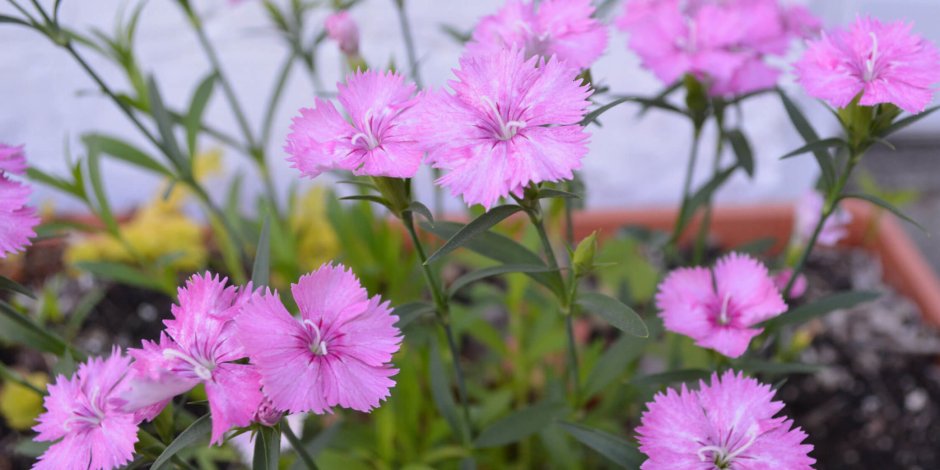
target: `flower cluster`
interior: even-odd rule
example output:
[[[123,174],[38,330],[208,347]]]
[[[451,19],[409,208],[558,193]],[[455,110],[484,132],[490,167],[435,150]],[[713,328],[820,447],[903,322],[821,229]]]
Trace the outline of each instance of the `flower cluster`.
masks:
[[[821,23],[802,6],[784,7],[775,0],[732,0],[723,2],[666,0],[632,0],[627,2],[625,12],[616,22],[619,28],[630,33],[629,45],[639,56],[644,64],[663,82],[672,83],[688,73],[707,84],[710,94],[717,96],[734,96],[773,87],[781,72],[767,63],[766,57],[784,55],[793,39],[809,37],[818,33]]]
[[[794,428],[792,422],[785,417],[775,417],[783,407],[782,403],[773,400],[774,392],[771,387],[729,370],[720,376],[713,374],[709,384],[701,380],[698,391],[689,390],[684,384],[679,392],[670,388],[664,393],[657,394],[652,402],[648,403],[637,431],[640,450],[650,458],[641,465],[643,470],[690,469],[722,469],[755,468],[799,470],[812,468],[815,460],[809,456],[812,446],[803,443],[807,436],[800,428]]]
[[[26,205],[31,192],[30,186],[11,180],[8,175],[21,175],[25,173],[26,167],[26,161],[21,147],[10,146],[0,143],[0,258],[4,258],[8,255],[17,252],[29,244],[29,239],[35,236],[34,227],[39,223],[39,219],[32,208]]]
[[[172,398],[201,384],[205,387],[212,423],[211,443],[221,444],[228,430],[256,423],[274,425],[284,413],[310,412],[327,413],[335,406],[369,412],[388,396],[397,369],[391,367],[392,356],[399,348],[401,337],[388,303],[369,296],[349,269],[327,264],[300,279],[291,289],[302,313],[299,321],[290,315],[275,292],[254,292],[250,284],[239,288],[216,276],[194,276],[179,290],[178,303],[172,307],[172,318],[164,322],[166,328],[157,341],[144,341],[140,349],[129,349],[127,357],[116,349],[108,359],[92,359],[81,366],[73,378],[58,377],[45,401],[46,411],[39,419],[39,440],[57,441],[41,459],[38,468],[115,468],[131,460],[139,422],[155,418]]]

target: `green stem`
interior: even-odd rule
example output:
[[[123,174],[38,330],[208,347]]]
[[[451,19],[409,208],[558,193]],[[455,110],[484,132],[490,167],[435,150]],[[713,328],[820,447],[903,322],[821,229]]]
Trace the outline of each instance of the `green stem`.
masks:
[[[686,216],[691,195],[691,190],[694,171],[698,157],[701,132],[701,126],[694,125],[693,139],[683,185],[682,199],[678,216],[670,240],[670,244],[675,253],[678,253],[678,246],[682,228],[682,223]]]
[[[705,203],[705,207],[703,217],[696,238],[695,246],[693,254],[693,265],[701,264],[704,258],[707,240],[712,220],[714,201],[713,202],[714,193],[712,193]],[[712,179],[717,178],[720,171],[721,158],[724,147],[724,132],[721,118],[717,119],[717,136],[716,149],[713,162],[713,168]]]
[[[317,470],[318,468],[314,460],[298,437],[294,433],[286,419],[282,419],[280,428],[282,433],[287,439],[305,465],[308,470]]]
[[[267,110],[264,116],[261,134],[261,148],[267,148],[270,141],[273,124],[274,116],[291,72],[295,55],[292,53],[284,62],[279,71],[278,78],[267,105]]]
[[[395,4],[402,33],[403,39],[405,43],[410,69],[410,75],[420,90],[423,86],[418,67],[418,63],[416,49],[411,26],[404,6],[405,0],[392,0]]]
[[[431,267],[426,264],[427,256],[415,229],[412,211],[401,213],[401,219],[407,230],[417,253],[425,280],[429,287],[435,304],[438,320],[444,330],[454,366],[458,392],[463,414],[464,421],[468,429],[470,428],[470,419],[468,397],[464,375],[460,362],[459,349],[450,322],[448,301],[434,275],[431,271]],[[470,440],[469,433],[464,435],[465,442]]]

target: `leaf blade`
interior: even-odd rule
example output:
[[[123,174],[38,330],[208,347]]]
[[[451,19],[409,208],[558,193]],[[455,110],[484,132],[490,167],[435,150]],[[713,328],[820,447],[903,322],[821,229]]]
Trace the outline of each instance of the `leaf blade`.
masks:
[[[557,424],[576,440],[588,447],[622,468],[633,469],[639,468],[645,457],[637,451],[632,443],[610,433],[578,424],[562,421]]]
[[[491,209],[466,225],[462,228],[449,239],[434,253],[430,256],[424,264],[428,265],[445,255],[464,245],[478,235],[489,230],[492,227],[512,215],[523,210],[523,208],[517,205],[502,205]]]

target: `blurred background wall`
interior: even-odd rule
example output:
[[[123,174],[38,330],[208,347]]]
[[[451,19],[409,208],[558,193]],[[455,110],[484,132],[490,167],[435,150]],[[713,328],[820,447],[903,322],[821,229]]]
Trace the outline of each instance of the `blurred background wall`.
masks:
[[[69,147],[76,153],[79,135],[90,130],[120,135],[146,148],[146,144],[112,104],[99,95],[93,84],[65,54],[31,31],[4,24],[0,29],[0,142],[25,145],[30,163],[50,172],[64,172]],[[688,150],[690,129],[686,121],[654,111],[638,120],[636,108],[625,104],[604,116],[604,128],[591,128],[594,135],[583,172],[589,188],[588,205],[598,207],[676,204]],[[252,0],[231,7],[226,0],[193,0],[207,18],[208,32],[219,48],[225,68],[244,104],[254,127],[258,127],[277,69],[286,56],[286,49],[269,26],[261,7]],[[739,173],[718,197],[728,203],[794,199],[806,190],[815,178],[814,163],[809,157],[778,161],[776,157],[802,144],[775,97],[753,99],[745,106],[746,130],[757,153],[757,174],[752,182]],[[148,4],[138,33],[137,50],[144,72],[155,74],[171,107],[184,108],[195,86],[209,71],[196,39],[173,1],[160,0]],[[440,30],[443,23],[468,32],[480,17],[498,9],[503,0],[407,0],[407,4],[417,39],[422,73],[429,86],[440,86],[448,80],[462,48]],[[831,26],[848,22],[860,11],[884,18],[915,20],[917,31],[940,43],[940,0],[813,0],[809,6]],[[405,64],[406,59],[392,0],[366,0],[351,11],[361,30],[363,55],[373,65]],[[593,69],[593,76],[619,93],[653,95],[663,87],[654,77],[640,68],[636,57],[626,49],[626,36],[612,28],[607,53]],[[281,147],[296,109],[313,105],[313,89],[299,66],[293,73],[275,121],[271,156],[276,180],[283,190],[300,175],[287,166]],[[110,162],[105,168],[108,188],[117,208],[129,208],[152,196],[159,183],[126,166]],[[64,1],[61,15],[66,23],[83,30],[94,26],[109,32],[124,0]],[[341,59],[334,43],[323,45],[319,61],[323,82],[330,85],[340,79]],[[206,115],[212,124],[237,134],[237,128],[218,89]],[[824,108],[793,89],[821,132],[834,131],[832,118]],[[62,210],[74,210],[78,203],[37,185],[34,199]],[[118,71],[90,52],[86,54],[114,88],[127,88]],[[938,134],[940,119],[939,115],[910,129],[910,135]],[[225,159],[228,174],[247,166],[241,156],[230,151]],[[710,158],[701,158],[700,181],[710,173]],[[425,173],[420,191],[428,195],[429,177]],[[317,13],[311,20],[320,25],[326,13]],[[12,14],[12,8],[3,2],[0,14]],[[706,148],[711,146],[712,133],[705,133]],[[614,9],[611,17],[621,13],[622,4]],[[204,142],[206,150],[213,147],[213,142]],[[256,188],[248,186],[246,195]]]

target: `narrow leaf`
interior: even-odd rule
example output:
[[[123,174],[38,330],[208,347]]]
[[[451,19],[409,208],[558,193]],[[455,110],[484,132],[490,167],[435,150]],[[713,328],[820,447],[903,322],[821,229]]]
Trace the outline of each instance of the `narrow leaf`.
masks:
[[[762,323],[760,326],[770,329],[776,329],[786,325],[798,325],[836,310],[850,308],[854,306],[877,298],[880,294],[872,291],[854,291],[834,294],[808,304],[803,305]]]
[[[429,257],[425,264],[429,264],[435,261],[441,257],[464,245],[475,237],[512,215],[523,210],[522,207],[515,205],[504,205],[493,208],[475,219],[462,228],[455,234],[451,238],[446,241],[444,245]]]
[[[163,287],[158,281],[151,276],[133,267],[116,262],[101,262],[83,261],[75,263],[76,267],[99,277],[125,284],[140,287],[147,289],[162,291]]]
[[[91,133],[82,136],[82,140],[89,149],[90,152],[98,152],[121,160],[141,168],[155,172],[168,177],[173,177],[172,173],[165,167],[148,154],[128,143],[119,139],[105,135]]]
[[[708,377],[713,372],[702,369],[680,369],[666,372],[639,377],[630,381],[629,384],[636,387],[649,387],[658,388],[667,385],[678,383],[691,383]]]
[[[792,363],[785,363],[769,361],[763,361],[751,359],[746,359],[734,363],[735,368],[754,374],[782,375],[797,374],[811,374],[820,371],[823,367],[819,365],[812,364]]]
[[[256,288],[269,286],[270,266],[270,238],[271,222],[270,217],[266,217],[260,233],[252,271],[252,285]]]
[[[629,365],[642,354],[648,341],[629,335],[623,335],[610,346],[598,360],[588,376],[585,383],[583,392],[584,398],[589,398],[600,392],[608,385],[621,376]]]
[[[71,183],[60,178],[51,175],[34,167],[27,168],[27,177],[32,180],[45,185],[59,190],[72,195],[83,200],[84,196],[80,190],[77,187]]]
[[[564,411],[564,407],[556,402],[545,401],[537,404],[515,411],[491,424],[481,432],[474,442],[475,448],[497,447],[517,442],[540,431],[547,426]]]
[[[0,24],[7,23],[12,24],[16,24],[24,26],[30,26],[29,23],[21,19],[6,15],[0,15]]]
[[[457,407],[452,394],[449,377],[441,360],[441,352],[436,340],[432,339],[430,343],[429,375],[432,397],[438,410],[450,426],[455,436],[461,437],[465,436],[465,429],[458,414]]]
[[[22,344],[36,350],[53,353],[58,356],[62,355],[68,350],[68,346],[63,340],[47,329],[35,323],[32,319],[21,313],[5,302],[0,301],[0,338],[13,343]]]
[[[651,99],[642,97],[630,96],[624,96],[601,106],[586,114],[584,118],[580,121],[579,125],[583,126],[587,126],[596,121],[603,114],[609,110],[623,103],[630,102],[643,104],[645,108],[657,108],[681,114],[685,114],[685,112],[663,100]]]
[[[448,295],[452,296],[458,291],[472,283],[483,279],[509,273],[540,273],[554,270],[543,264],[535,264],[531,265],[525,264],[506,264],[482,269],[468,273],[456,279],[451,285],[448,290]]]
[[[35,297],[31,290],[20,284],[4,276],[0,275],[0,289],[12,292],[16,292],[26,296],[30,298],[35,299]]]
[[[858,193],[856,194],[846,194],[840,197],[840,200],[853,198],[867,201],[883,208],[887,210],[899,218],[911,224],[926,234],[929,234],[928,230],[914,219],[904,213],[897,207],[885,200],[872,195]]]
[[[151,467],[152,470],[161,470],[169,467],[170,460],[178,453],[184,449],[208,437],[211,430],[211,423],[209,415],[207,414],[197,419],[188,427],[172,442],[165,449],[154,462]]]
[[[646,338],[650,333],[642,319],[633,309],[614,298],[598,293],[583,293],[578,296],[576,303],[586,311],[600,316],[613,326],[628,334]]]
[[[809,143],[819,141],[819,137],[807,119],[799,108],[786,94],[783,90],[778,88],[777,92],[792,123],[805,142]],[[832,161],[831,155],[822,149],[813,151],[814,156],[820,168],[824,182],[827,188],[832,186],[835,182],[835,170]]]
[[[157,125],[161,138],[163,149],[169,159],[175,163],[176,169],[185,170],[187,174],[191,171],[186,162],[180,149],[173,131],[171,116],[165,107],[154,77],[151,76],[148,81],[149,98],[151,109],[151,113]]]
[[[571,192],[548,188],[538,190],[538,198],[541,199],[555,198],[572,199],[581,199],[581,196],[577,194]]]
[[[88,175],[97,204],[99,215],[106,226],[110,234],[118,239],[120,236],[120,229],[111,209],[110,202],[108,201],[101,175],[99,153],[89,147],[89,153],[87,163],[88,171]]]
[[[597,452],[610,461],[622,468],[633,469],[638,469],[646,458],[637,451],[634,444],[620,437],[601,430],[573,423],[559,422],[559,424],[564,430],[581,443]]]
[[[339,198],[341,200],[348,200],[367,201],[379,204],[391,210],[391,203],[386,199],[379,196],[373,195],[352,195]]]
[[[710,200],[714,192],[723,185],[726,180],[731,176],[738,167],[736,164],[721,171],[704,185],[696,191],[686,204],[684,212],[679,214],[679,219],[677,226],[676,234],[681,234],[692,218],[698,207]]]
[[[217,76],[213,73],[206,77],[198,86],[194,93],[190,102],[189,112],[184,118],[183,123],[186,130],[187,142],[187,146],[191,155],[195,155],[197,151],[197,138],[202,126],[202,119],[213,91]]]
[[[394,324],[397,328],[402,329],[420,317],[427,314],[434,313],[435,307],[430,303],[418,301],[404,304],[395,307],[393,314],[399,317],[398,321]]]
[[[736,156],[738,165],[745,170],[749,177],[754,177],[755,168],[753,152],[746,136],[739,129],[734,129],[726,132],[725,136],[729,141]]]
[[[927,109],[920,113],[903,118],[896,121],[881,133],[881,137],[885,137],[894,133],[917,122],[940,109],[940,105],[938,105]]]
[[[808,143],[805,145],[780,157],[781,160],[786,159],[809,152],[825,151],[830,148],[847,146],[847,144],[842,138],[828,138]]]
[[[410,212],[423,216],[432,226],[434,223],[434,218],[432,213],[427,206],[422,203],[418,201],[412,201],[409,205],[405,210],[406,212]]]
[[[253,470],[277,470],[279,466],[280,454],[280,433],[278,429],[273,427],[263,426],[255,435],[255,444],[253,456]]]

